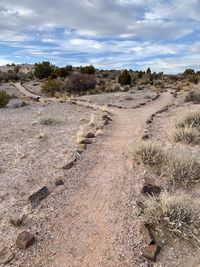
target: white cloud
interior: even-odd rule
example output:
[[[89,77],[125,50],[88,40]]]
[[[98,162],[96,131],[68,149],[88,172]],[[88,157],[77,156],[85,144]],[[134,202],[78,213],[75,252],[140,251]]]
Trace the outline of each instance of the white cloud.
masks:
[[[75,63],[86,64],[90,63],[95,64],[99,67],[126,67],[137,66],[146,68],[148,64],[155,68],[159,67],[171,71],[172,67],[178,71],[188,65],[194,65],[198,67],[197,59],[200,50],[199,35],[199,20],[200,4],[198,0],[155,0],[84,0],[80,1],[76,0],[59,0],[55,1],[51,0],[25,0],[0,0],[0,44],[6,45],[13,50],[13,57],[22,57],[23,55],[35,59],[46,59],[53,60],[60,63],[67,57],[71,64]],[[193,36],[193,42],[190,42],[190,36]],[[5,55],[0,50],[0,56]]]

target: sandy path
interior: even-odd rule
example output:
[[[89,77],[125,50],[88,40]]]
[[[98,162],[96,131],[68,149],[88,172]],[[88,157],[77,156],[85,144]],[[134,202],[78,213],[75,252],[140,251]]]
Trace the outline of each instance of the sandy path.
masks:
[[[20,82],[18,83],[14,83],[14,85],[16,88],[18,90],[27,97],[29,98],[38,99],[41,97],[41,96],[34,94],[30,92],[23,86],[22,86]]]
[[[137,244],[138,232],[133,233],[131,244],[124,235],[126,235],[125,224],[129,224],[129,228],[137,229],[138,221],[136,214],[136,210],[131,203],[134,202],[134,198],[141,185],[141,181],[137,181],[137,178],[130,155],[131,146],[138,141],[145,127],[145,122],[151,114],[161,109],[173,101],[170,92],[165,92],[156,100],[138,109],[132,110],[125,110],[113,108],[109,110],[114,114],[112,125],[108,126],[108,131],[106,135],[100,139],[86,151],[81,161],[71,170],[67,173],[65,178],[71,191],[64,190],[55,197],[49,197],[49,204],[52,209],[56,210],[56,216],[49,219],[44,226],[51,230],[52,237],[50,241],[44,236],[37,248],[33,248],[35,256],[31,254],[26,258],[23,266],[62,267],[124,267],[143,266],[136,252],[133,244]]]

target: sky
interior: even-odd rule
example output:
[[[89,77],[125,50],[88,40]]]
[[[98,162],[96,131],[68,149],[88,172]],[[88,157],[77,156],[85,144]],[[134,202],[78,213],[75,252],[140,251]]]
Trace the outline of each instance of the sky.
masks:
[[[188,68],[200,69],[200,0],[195,0],[0,0],[0,65],[11,63],[33,63],[47,60],[58,66],[71,65],[76,66],[93,64],[97,69],[123,69],[144,70],[149,67],[154,71],[169,73],[179,73]]]

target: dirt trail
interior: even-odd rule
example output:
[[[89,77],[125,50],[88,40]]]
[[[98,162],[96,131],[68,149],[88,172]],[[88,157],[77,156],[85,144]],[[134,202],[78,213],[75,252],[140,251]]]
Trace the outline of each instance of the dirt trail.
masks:
[[[108,127],[108,131],[106,135],[100,139],[97,139],[94,144],[85,152],[81,161],[71,170],[67,173],[65,178],[67,182],[68,191],[64,190],[49,200],[52,209],[56,209],[56,217],[48,219],[44,226],[51,230],[52,239],[44,238],[40,243],[36,249],[34,257],[30,253],[24,266],[61,267],[113,267],[144,266],[139,257],[137,249],[134,251],[138,241],[138,233],[136,232],[138,221],[136,214],[136,210],[132,204],[135,196],[141,185],[141,181],[137,181],[137,173],[135,173],[130,155],[132,145],[137,143],[141,136],[145,127],[145,122],[151,114],[161,109],[165,106],[171,103],[172,99],[170,92],[164,92],[158,99],[138,109],[125,110],[113,108],[109,110],[114,114],[112,124]],[[125,237],[127,228],[136,230],[129,239]],[[132,185],[127,182],[131,181]]]
[[[30,92],[23,86],[22,86],[20,82],[18,83],[14,83],[14,85],[16,88],[18,90],[27,97],[29,98],[38,99],[41,97],[41,96],[34,94]]]

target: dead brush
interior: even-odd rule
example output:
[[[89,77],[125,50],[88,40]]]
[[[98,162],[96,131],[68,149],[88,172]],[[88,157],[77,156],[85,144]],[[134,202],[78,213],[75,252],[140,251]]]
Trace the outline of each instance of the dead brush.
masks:
[[[156,145],[150,142],[146,142],[144,141],[139,144],[134,151],[134,158],[140,162],[144,164],[151,165],[149,166],[156,167],[161,167],[164,163],[166,161],[166,157],[164,152]]]
[[[182,197],[178,196],[172,195],[165,191],[163,191],[159,197],[153,196],[155,197],[146,198],[145,203],[144,218],[152,227],[155,231],[156,235],[160,241],[169,241],[176,238],[189,241],[193,244],[199,246],[200,244],[199,233],[200,235],[200,218],[199,211],[197,210]]]
[[[190,187],[196,183],[200,181],[200,162],[197,157],[191,156],[176,156],[172,155],[174,156],[168,156],[168,160],[163,168],[163,172],[170,182],[172,184],[176,187],[182,186],[188,188],[186,187]]]

